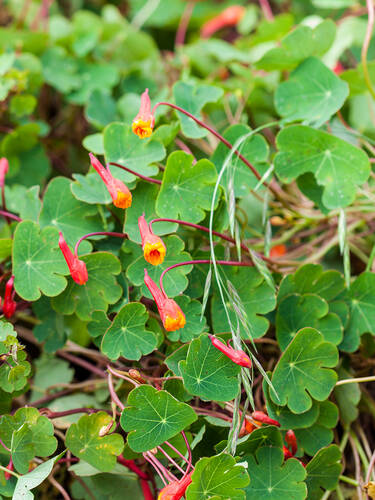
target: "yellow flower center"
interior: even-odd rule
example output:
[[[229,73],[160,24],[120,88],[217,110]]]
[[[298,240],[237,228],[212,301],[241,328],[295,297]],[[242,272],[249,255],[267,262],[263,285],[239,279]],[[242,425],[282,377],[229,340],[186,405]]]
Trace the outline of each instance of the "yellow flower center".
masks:
[[[155,243],[146,243],[144,247],[144,257],[146,261],[155,266],[160,264],[164,261],[165,253],[166,255],[166,250],[164,246],[161,242],[157,242]]]
[[[119,208],[125,209],[130,207],[132,203],[132,197],[130,192],[125,192],[117,190],[117,197],[113,202],[116,207]]]
[[[151,120],[145,121],[141,119],[139,119],[132,122],[132,130],[136,135],[142,139],[150,137],[154,128],[151,125]]]

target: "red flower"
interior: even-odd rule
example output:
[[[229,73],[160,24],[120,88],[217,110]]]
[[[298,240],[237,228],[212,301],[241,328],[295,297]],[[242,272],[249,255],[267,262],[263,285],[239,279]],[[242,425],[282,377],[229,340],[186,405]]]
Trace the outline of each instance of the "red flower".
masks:
[[[293,456],[296,454],[298,446],[297,447],[297,442],[295,434],[293,430],[288,430],[285,435],[285,440],[288,445],[288,447],[290,450]]]
[[[16,302],[12,299],[14,299],[15,291],[13,290],[14,276],[11,276],[11,277],[6,284],[5,289],[4,301],[3,306],[3,313],[7,319],[12,317],[16,309]]]
[[[254,411],[251,416],[256,422],[265,423],[263,424],[273,425],[279,427],[280,427],[280,423],[277,421],[271,418],[263,412],[261,411]]]
[[[125,184],[121,181],[113,177],[108,167],[106,168],[102,165],[98,159],[91,153],[89,153],[91,164],[100,176],[106,186],[115,206],[119,208],[125,209],[131,206],[132,201],[132,197],[131,193]]]
[[[158,500],[180,500],[185,494],[187,487],[191,484],[192,480],[191,478],[192,472],[189,473],[180,480],[172,482],[163,488],[159,493]]]
[[[148,93],[148,89],[146,89],[141,96],[141,101],[140,108],[138,113],[134,119],[132,125],[132,129],[135,134],[142,139],[149,137],[152,133],[154,127],[155,119],[151,111],[151,102]]]
[[[8,160],[4,157],[0,159],[0,187],[1,189],[4,185],[5,181],[5,176],[9,169],[9,165]]]
[[[229,7],[224,10],[218,15],[212,19],[206,22],[201,29],[201,38],[208,38],[214,34],[217,31],[223,28],[237,25],[244,15],[246,10],[245,7],[239,5],[235,5]]]
[[[166,249],[165,245],[160,237],[154,234],[152,230],[150,230],[149,226],[143,214],[138,220],[138,225],[142,241],[142,248],[144,253],[144,257],[146,261],[155,266],[161,264],[164,260]]]
[[[71,275],[73,279],[77,284],[82,285],[86,283],[88,279],[88,275],[85,263],[79,259],[77,255],[74,255],[71,251],[64,238],[62,233],[59,231],[59,246],[63,254],[69,269]]]
[[[215,347],[224,354],[228,357],[235,363],[240,366],[250,368],[252,364],[250,359],[248,355],[244,351],[240,350],[236,350],[233,348],[224,344],[218,339],[213,335],[209,335],[209,337],[214,347]]]
[[[160,290],[156,284],[150,277],[145,268],[144,282],[152,295],[156,304],[165,329],[168,331],[174,331],[184,327],[186,323],[186,319],[184,314],[179,306],[174,300],[169,298]]]
[[[338,61],[333,69],[333,70],[336,75],[340,75],[345,69],[341,62],[339,61]]]
[[[8,464],[6,468],[10,471],[14,471],[13,461],[11,456]],[[12,475],[8,472],[4,472],[4,476],[5,480],[9,480],[10,479]]]

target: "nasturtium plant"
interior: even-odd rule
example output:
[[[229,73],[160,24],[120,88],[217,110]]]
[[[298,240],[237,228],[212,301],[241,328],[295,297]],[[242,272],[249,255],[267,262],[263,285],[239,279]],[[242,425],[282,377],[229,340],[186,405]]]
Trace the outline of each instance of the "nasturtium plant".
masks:
[[[374,213],[375,79],[373,0],[249,1],[243,0],[90,2],[54,2],[30,0],[4,0],[0,9],[0,498],[99,500],[235,499],[322,500],[372,496],[374,443],[375,267]]]

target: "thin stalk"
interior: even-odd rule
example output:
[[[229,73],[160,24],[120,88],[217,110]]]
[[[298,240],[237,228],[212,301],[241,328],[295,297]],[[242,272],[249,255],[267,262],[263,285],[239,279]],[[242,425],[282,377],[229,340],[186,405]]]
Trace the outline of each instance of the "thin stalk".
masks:
[[[9,218],[15,220],[19,222],[23,220],[22,219],[16,215],[4,210],[0,210],[0,215],[6,217],[4,218]]]
[[[179,455],[179,457],[185,461],[186,462],[188,462],[188,459],[178,450],[169,442],[168,441],[164,441],[163,445],[164,444],[168,445],[175,453]]]
[[[221,134],[198,118],[179,106],[168,102],[158,102],[153,108],[151,112],[154,116],[156,110],[159,106],[164,105],[168,106],[184,114],[195,121],[199,125],[207,130],[212,134],[220,141],[229,149],[232,150],[234,146],[221,135]],[[254,166],[235,148],[234,154],[241,159],[241,160],[252,172],[255,177],[260,181],[262,177]],[[283,193],[280,187],[273,184],[272,186],[268,183],[264,182],[264,185],[268,188],[278,197]]]
[[[373,382],[375,381],[375,376],[369,376],[367,377],[354,378],[339,380],[336,384],[336,386],[353,383]]]
[[[106,378],[107,376],[105,372],[96,366],[86,361],[81,359],[78,357],[68,353],[62,350],[59,350],[55,352],[58,356],[63,358],[75,364],[80,366],[93,373],[94,373],[102,378]]]
[[[120,400],[116,393],[113,385],[112,374],[110,373],[108,373],[108,386],[112,401],[123,411],[125,407],[125,406]]]
[[[123,372],[120,372],[107,365],[107,370],[112,374],[117,377],[127,381],[131,383],[136,387],[138,387],[140,384],[134,379],[125,375]]]
[[[21,477],[21,476],[13,471],[12,471],[1,465],[0,466],[0,470],[4,471],[4,472],[9,474],[12,475],[17,478],[17,479]]]
[[[5,195],[5,187],[4,183],[1,187],[2,207],[5,212],[7,211]],[[6,221],[9,226],[10,222],[10,221],[8,217],[6,217]]]
[[[184,45],[187,29],[194,9],[195,1],[189,0],[187,4],[181,17],[179,25],[176,33],[175,42],[175,47],[179,46]]]
[[[115,162],[110,162],[109,165],[112,165],[120,168],[144,180],[148,182],[157,184],[161,185],[162,183],[162,181],[161,180],[150,178],[152,177],[145,176],[130,169],[129,168]]]
[[[157,446],[157,448],[167,459],[170,462],[183,474],[185,474],[185,472],[174,460],[161,446]]]
[[[268,0],[259,0],[259,3],[265,17],[268,21],[273,21],[274,19],[274,17],[269,3]]]
[[[368,21],[366,33],[361,53],[361,59],[364,77],[366,86],[373,98],[375,98],[375,92],[373,88],[368,68],[367,63],[367,54],[369,46],[374,25],[374,4],[373,0],[366,0],[366,3],[368,15]]]
[[[102,231],[104,232],[97,232],[89,233],[81,237],[77,242],[75,246],[74,252],[75,256],[78,256],[78,249],[81,242],[86,239],[95,236],[103,235],[122,238],[128,238],[127,234],[123,233],[113,232],[108,232]]]
[[[359,483],[355,480],[346,476],[342,475],[340,475],[339,478],[339,480],[348,484],[350,484],[357,487],[358,485],[359,487]]]
[[[192,465],[192,454],[190,446],[184,431],[181,431],[182,436],[185,442],[186,447],[188,452],[188,465],[186,470],[184,476],[188,474],[191,467],[194,469],[194,468]]]
[[[371,457],[369,465],[366,476],[365,480],[365,484],[368,484],[370,480],[372,471],[375,464],[375,451],[374,451]]]
[[[0,439],[0,444],[7,452],[11,453],[11,450],[6,446],[4,442]]]
[[[171,270],[175,268],[187,265],[204,264],[211,264],[214,262],[209,259],[201,259],[197,260],[187,261],[175,264],[165,269],[162,273],[160,277],[159,284],[160,282],[160,288],[165,297],[166,295],[163,285],[163,279],[166,273]],[[236,261],[227,261],[217,260],[216,262],[217,264],[233,266],[248,267],[253,267],[253,263],[248,263]]]
[[[164,218],[158,218],[152,220],[149,224],[150,230],[152,230],[152,224],[159,222],[167,222],[176,223],[180,225],[194,228],[210,234],[210,229],[204,226],[203,226],[185,221],[176,219]],[[226,241],[236,244],[235,239],[222,233],[215,231],[211,231],[215,235]],[[241,243],[241,248],[249,253],[250,253],[248,247],[243,243]]]

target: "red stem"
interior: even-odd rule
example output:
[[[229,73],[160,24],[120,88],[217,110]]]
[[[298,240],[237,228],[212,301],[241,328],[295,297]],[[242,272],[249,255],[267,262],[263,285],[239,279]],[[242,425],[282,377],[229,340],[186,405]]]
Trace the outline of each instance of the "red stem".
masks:
[[[206,227],[196,224],[181,220],[176,219],[162,218],[158,218],[152,220],[149,224],[150,230],[152,230],[152,224],[156,222],[167,222],[176,223],[180,225],[191,227],[205,232],[210,234],[210,229]],[[236,244],[236,240],[222,233],[212,230],[212,234],[219,237],[224,240]],[[241,248],[249,253],[248,247],[243,243],[240,244]]]
[[[194,2],[190,0],[187,4],[181,17],[179,25],[177,31],[175,41],[175,47],[180,46],[184,44],[185,39],[187,30],[191,16],[193,12],[194,6]]]
[[[259,0],[259,4],[260,4],[262,10],[265,17],[268,21],[273,21],[274,19],[274,17],[269,3],[268,0]]]
[[[58,356],[63,358],[66,359],[74,364],[78,365],[93,373],[94,373],[102,378],[107,378],[107,376],[105,372],[99,368],[84,360],[78,357],[68,353],[62,350],[59,350],[56,352]]]
[[[213,261],[208,259],[201,259],[197,260],[187,261],[175,264],[165,269],[162,273],[160,277],[159,284],[160,282],[160,288],[165,297],[166,295],[163,285],[163,279],[165,274],[169,271],[175,268],[187,265],[204,264],[212,264]],[[249,263],[234,261],[227,261],[217,260],[216,263],[222,265],[236,266],[247,267],[252,267],[254,263]]]
[[[103,409],[96,409],[84,407],[83,408],[79,408],[58,412],[54,412],[48,409],[49,408],[42,409],[40,410],[41,414],[46,416],[51,419],[72,415],[80,413],[85,413],[89,414],[96,413],[100,411],[103,411],[109,414],[111,414],[111,412],[107,410]]]
[[[140,482],[144,498],[144,500],[155,500],[155,498],[151,490],[147,481],[143,479],[141,479]]]
[[[117,237],[122,238],[128,238],[127,234],[123,233],[113,232],[92,232],[94,233],[89,233],[81,237],[77,242],[75,246],[74,253],[76,257],[78,257],[77,252],[78,254],[78,249],[81,242],[85,239],[89,238],[93,236],[102,235]]]
[[[126,467],[133,472],[137,474],[139,478],[148,481],[150,477],[135,464],[134,460],[129,460],[125,459],[121,454],[117,458],[117,462]]]
[[[192,456],[191,449],[184,431],[181,431],[181,433],[186,445],[188,453],[188,465],[184,475],[184,477],[188,474],[190,469],[192,466]]]
[[[145,176],[134,171],[130,169],[129,168],[115,162],[110,162],[109,165],[117,166],[118,167],[148,182],[149,182],[161,185],[162,183],[162,181],[157,179],[154,179],[150,177]]]
[[[4,210],[0,210],[0,215],[5,217],[8,218],[15,220],[19,222],[23,220],[22,219],[14,214],[11,213]]]
[[[111,398],[112,401],[119,407],[121,411],[123,411],[125,407],[123,403],[120,400],[117,394],[114,389],[112,377],[112,373],[108,373],[108,386]]]
[[[206,124],[202,121],[181,107],[171,103],[167,102],[158,102],[154,107],[151,112],[154,116],[157,107],[161,105],[165,105],[170,107],[184,114],[195,121],[198,124],[210,132],[225,145],[228,149],[233,150],[233,145],[214,129]],[[261,176],[254,166],[237,150],[234,150],[234,154],[239,157],[242,161],[252,172],[257,179],[260,180]],[[265,187],[270,185],[265,182],[264,183]]]
[[[169,461],[183,474],[185,475],[185,472],[175,461],[161,446],[157,446],[157,448],[167,459]]]

